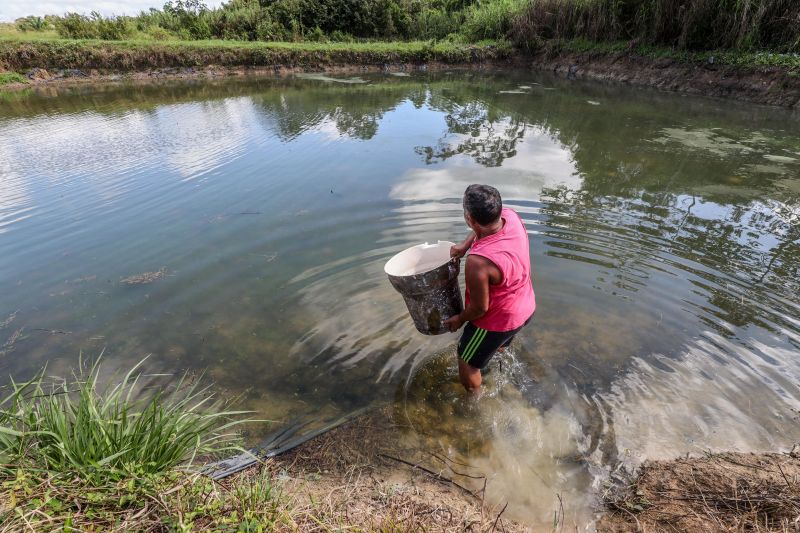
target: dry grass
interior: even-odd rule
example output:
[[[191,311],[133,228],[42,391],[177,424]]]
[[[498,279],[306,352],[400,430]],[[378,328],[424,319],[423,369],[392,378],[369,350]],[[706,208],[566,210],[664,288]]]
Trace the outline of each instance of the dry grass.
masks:
[[[644,466],[633,483],[617,492],[611,491],[605,498],[609,513],[598,523],[598,531],[626,532],[631,531],[721,531],[794,532],[800,528],[800,459],[794,454],[755,454],[725,453],[709,455],[705,457],[648,463]]]

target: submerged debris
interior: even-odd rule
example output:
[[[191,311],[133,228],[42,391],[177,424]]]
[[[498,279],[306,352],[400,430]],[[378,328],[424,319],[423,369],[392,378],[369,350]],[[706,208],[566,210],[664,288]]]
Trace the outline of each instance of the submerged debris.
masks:
[[[157,271],[138,274],[125,278],[121,279],[120,283],[128,285],[139,285],[152,283],[163,278],[167,275],[167,271],[166,267],[163,267]]]
[[[340,78],[329,76],[323,73],[299,73],[296,77],[303,79],[336,83],[349,84],[365,84],[369,82],[359,77]]]
[[[13,333],[5,342],[3,345],[0,345],[0,356],[4,356],[14,351],[16,343],[21,337],[23,332],[24,328],[20,328]]]
[[[4,328],[14,321],[19,311],[17,310],[10,314],[6,319],[1,322],[0,323],[0,329]]]

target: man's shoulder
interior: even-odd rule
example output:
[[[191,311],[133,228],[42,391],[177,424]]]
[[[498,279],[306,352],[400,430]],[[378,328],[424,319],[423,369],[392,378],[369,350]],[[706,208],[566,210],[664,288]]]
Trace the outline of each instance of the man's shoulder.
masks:
[[[480,254],[471,253],[471,254],[467,256],[466,271],[470,274],[485,272],[488,274],[493,274],[496,272],[500,272],[500,270],[496,263],[491,259]]]

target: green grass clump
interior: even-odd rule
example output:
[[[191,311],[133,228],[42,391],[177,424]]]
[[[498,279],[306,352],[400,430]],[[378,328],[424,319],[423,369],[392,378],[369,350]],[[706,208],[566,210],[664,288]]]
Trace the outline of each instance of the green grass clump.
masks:
[[[184,378],[168,390],[147,394],[141,387],[140,363],[115,384],[103,389],[98,386],[99,364],[93,365],[87,374],[49,384],[40,376],[23,384],[12,383],[12,390],[0,405],[0,460],[7,471],[21,467],[58,475],[77,476],[89,483],[101,484],[144,474],[156,474],[180,465],[191,465],[197,456],[217,453],[235,449],[237,436],[231,429],[242,421],[238,419],[242,412],[220,410],[220,405],[208,388],[202,388]]]
[[[109,385],[100,387],[100,364],[96,364],[71,379],[45,380],[42,374],[25,383],[13,383],[0,405],[0,502],[1,531],[78,530],[189,530],[194,516],[202,516],[205,522],[223,524],[237,508],[234,531],[245,509],[260,520],[277,508],[277,497],[267,479],[221,494],[216,486],[193,467],[200,457],[208,457],[228,451],[240,450],[237,429],[244,411],[225,411],[208,387],[202,387],[185,376],[174,385],[152,391],[145,387],[140,363],[119,379],[111,379]]]
[[[0,86],[13,83],[27,83],[27,79],[23,76],[15,72],[0,72]]]

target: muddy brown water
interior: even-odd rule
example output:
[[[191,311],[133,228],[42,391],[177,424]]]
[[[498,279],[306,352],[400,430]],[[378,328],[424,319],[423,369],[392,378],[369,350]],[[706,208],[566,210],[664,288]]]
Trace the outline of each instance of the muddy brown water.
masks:
[[[66,88],[2,96],[0,110],[0,372],[20,379],[47,365],[48,374],[64,375],[84,356],[104,355],[107,372],[128,367],[147,354],[151,373],[201,372],[238,405],[274,421],[336,416],[367,406],[391,403],[403,426],[397,441],[451,457],[488,476],[487,498],[509,503],[508,516],[548,525],[562,500],[567,522],[587,527],[605,479],[646,459],[706,451],[786,449],[800,439],[800,144],[798,116],[780,109],[564,80],[523,72],[443,72],[409,75],[322,76]],[[457,382],[453,354],[457,336],[424,337],[418,334],[382,269],[389,256],[413,244],[464,237],[459,195],[470,182],[492,183],[524,218],[530,236],[538,314],[508,353],[494,361],[481,401],[466,401]],[[270,429],[260,424],[249,429],[252,440]]]

